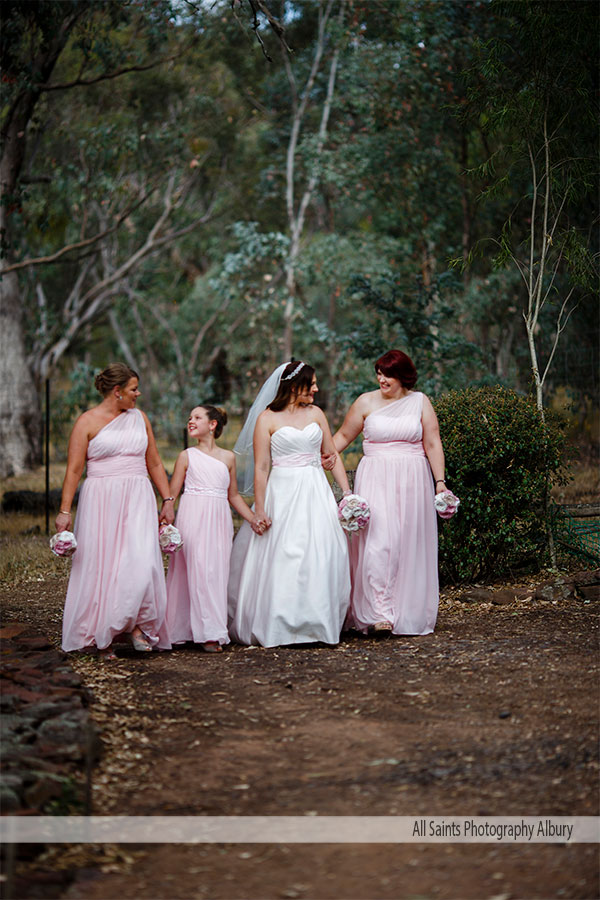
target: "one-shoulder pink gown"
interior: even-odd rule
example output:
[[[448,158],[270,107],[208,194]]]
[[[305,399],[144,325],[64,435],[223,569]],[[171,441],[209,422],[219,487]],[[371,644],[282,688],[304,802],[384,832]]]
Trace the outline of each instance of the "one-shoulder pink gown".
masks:
[[[229,470],[223,462],[194,447],[186,451],[188,458],[184,492],[179,503],[176,523],[183,540],[183,547],[171,557],[167,578],[167,625],[172,643],[191,641],[202,643],[215,641],[224,644],[229,642],[227,627],[227,588],[233,533],[233,524],[227,497],[230,480]]]
[[[390,403],[367,416],[364,425],[363,456],[356,471],[355,492],[369,500],[371,512],[370,522],[365,529],[352,535],[350,551],[352,582],[351,606],[348,621],[351,626],[366,633],[369,625],[385,621],[392,623],[394,634],[421,635],[431,633],[435,627],[439,596],[437,558],[437,526],[432,475],[422,442],[422,423],[423,393],[411,392],[405,397]]]
[[[158,522],[156,501],[148,476],[146,464],[147,434],[143,416],[139,410],[133,409],[121,413],[107,425],[89,442],[87,454],[87,476],[81,489],[74,531],[79,546],[74,554],[64,611],[62,648],[67,651],[93,646],[102,649],[109,647],[114,638],[139,626],[151,643],[166,650],[171,646],[164,624],[166,597],[163,563],[158,540]]]

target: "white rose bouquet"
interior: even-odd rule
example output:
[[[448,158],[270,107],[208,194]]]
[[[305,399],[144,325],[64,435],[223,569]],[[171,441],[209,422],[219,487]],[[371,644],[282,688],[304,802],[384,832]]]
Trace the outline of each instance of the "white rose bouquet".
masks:
[[[450,519],[456,512],[460,504],[460,500],[450,490],[446,490],[435,495],[435,508],[441,519]]]
[[[57,557],[69,557],[73,555],[77,548],[77,542],[73,533],[68,531],[63,531],[57,533],[51,537],[49,544],[51,550]]]
[[[159,543],[163,553],[171,554],[180,550],[183,545],[182,537],[178,529],[173,525],[168,525],[162,524],[159,529]]]
[[[338,517],[341,525],[344,530],[349,533],[357,532],[363,528],[368,524],[370,517],[370,509],[367,500],[356,494],[350,494],[343,497],[338,505]]]

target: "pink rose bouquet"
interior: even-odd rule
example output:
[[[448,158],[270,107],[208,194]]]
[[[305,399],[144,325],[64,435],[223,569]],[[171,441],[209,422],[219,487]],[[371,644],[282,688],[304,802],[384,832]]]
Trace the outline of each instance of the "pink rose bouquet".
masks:
[[[163,553],[171,554],[180,550],[183,545],[182,537],[178,529],[173,525],[168,525],[162,524],[159,529],[159,543]]]
[[[435,495],[435,508],[441,519],[450,519],[456,512],[460,504],[460,500],[450,490],[446,490]]]
[[[367,501],[363,498],[356,494],[350,494],[343,497],[338,506],[338,517],[341,525],[344,530],[349,533],[357,532],[363,528],[368,524],[370,517],[370,509]]]
[[[52,536],[49,543],[51,551],[58,557],[68,557],[72,556],[77,548],[77,542],[73,533],[69,531],[61,531]]]

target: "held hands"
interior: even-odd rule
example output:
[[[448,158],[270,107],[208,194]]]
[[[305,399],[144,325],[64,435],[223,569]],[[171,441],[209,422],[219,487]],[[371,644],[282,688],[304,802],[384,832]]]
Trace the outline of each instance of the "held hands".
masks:
[[[258,535],[262,535],[272,524],[272,520],[267,516],[263,514],[264,515],[255,515],[250,523],[253,531]]]
[[[159,517],[159,525],[165,524],[170,525],[174,523],[175,518],[174,501],[172,500],[165,500],[162,505]]]
[[[325,470],[330,471],[334,468],[337,458],[337,453],[326,454],[322,453],[321,456],[321,462],[322,466]]]

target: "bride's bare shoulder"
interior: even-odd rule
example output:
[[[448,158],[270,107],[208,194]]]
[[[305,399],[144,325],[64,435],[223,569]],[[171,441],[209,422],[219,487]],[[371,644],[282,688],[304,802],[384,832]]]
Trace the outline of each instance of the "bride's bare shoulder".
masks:
[[[270,432],[276,427],[274,424],[276,420],[275,418],[276,414],[272,410],[266,409],[257,417],[256,424],[256,428],[263,430],[265,429]]]

